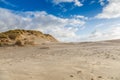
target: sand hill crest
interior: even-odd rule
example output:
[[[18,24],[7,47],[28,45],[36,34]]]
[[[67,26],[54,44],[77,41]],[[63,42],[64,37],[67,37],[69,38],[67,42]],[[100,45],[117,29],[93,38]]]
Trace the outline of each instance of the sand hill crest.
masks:
[[[0,46],[9,45],[20,45],[18,46],[26,45],[39,44],[47,42],[58,42],[52,35],[48,34],[43,34],[42,32],[33,30],[25,30],[18,29],[14,30],[10,30],[5,32],[0,33]]]

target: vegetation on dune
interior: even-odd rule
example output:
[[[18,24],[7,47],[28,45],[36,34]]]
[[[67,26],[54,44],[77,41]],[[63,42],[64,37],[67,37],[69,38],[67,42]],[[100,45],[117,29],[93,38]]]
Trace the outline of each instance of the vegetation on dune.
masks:
[[[52,35],[48,34],[44,34],[49,41],[50,39],[53,43],[55,39],[56,40]]]
[[[8,35],[0,33],[0,39],[4,39],[8,38]]]
[[[57,40],[53,37],[51,36],[53,35],[47,34],[43,34],[42,32],[33,30],[25,30],[21,29],[17,29],[15,30],[11,30],[4,32],[0,33],[0,46],[7,45],[11,44],[14,45],[22,46],[28,44],[33,45],[34,43],[34,38],[38,38],[39,40],[39,38],[47,41],[54,42],[54,41],[57,42]]]
[[[20,40],[17,40],[15,43],[15,45],[22,46],[24,46],[24,42]]]

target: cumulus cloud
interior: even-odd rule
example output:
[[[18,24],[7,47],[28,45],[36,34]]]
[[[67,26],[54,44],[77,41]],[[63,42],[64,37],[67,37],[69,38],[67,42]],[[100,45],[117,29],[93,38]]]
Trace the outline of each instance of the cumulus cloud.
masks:
[[[75,6],[79,6],[79,7],[84,5],[78,0],[53,0],[53,3],[57,4],[55,5],[62,3],[72,3],[73,2]]]
[[[39,12],[41,11],[31,12],[30,11],[24,12],[17,12],[6,9],[0,8],[0,30],[1,32],[4,31],[11,29],[28,29],[39,30],[45,33],[47,33],[51,34],[61,41],[76,41],[74,40],[78,38],[78,35],[76,33],[78,30],[79,29],[85,24],[85,20],[82,20],[78,18],[63,18],[57,17],[53,15],[49,14],[44,11]]]
[[[95,17],[98,18],[104,18],[108,19],[115,18],[120,18],[120,0],[108,0],[109,2],[109,4],[105,7],[103,9],[102,13],[99,14]],[[100,0],[102,1],[104,0]]]

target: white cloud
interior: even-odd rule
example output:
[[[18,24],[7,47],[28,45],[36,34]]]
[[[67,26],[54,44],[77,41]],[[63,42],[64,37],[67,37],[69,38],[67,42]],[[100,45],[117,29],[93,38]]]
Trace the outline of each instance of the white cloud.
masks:
[[[102,13],[99,14],[95,17],[98,18],[105,18],[109,19],[114,18],[120,18],[120,0],[108,0],[109,2],[109,4],[105,7],[103,9]]]
[[[72,19],[66,18],[60,18],[53,15],[47,13],[43,11],[39,12],[41,11],[31,12],[16,12],[9,10],[1,8],[0,9],[0,31],[5,31],[11,29],[30,29],[39,30],[43,32],[52,34],[54,36],[58,39],[62,41],[76,41],[74,40],[78,38],[78,35],[76,33],[81,27],[82,26],[85,24],[85,20],[83,20],[76,18],[70,18]]]
[[[72,3],[73,1],[74,5],[81,7],[79,6],[83,6],[83,4],[78,0],[53,0],[53,3],[57,4],[55,5],[62,3]]]
[[[74,15],[73,17],[76,19],[87,20],[88,20],[88,17],[83,16],[79,15]]]
[[[105,0],[99,0],[100,5],[103,6],[105,5]]]

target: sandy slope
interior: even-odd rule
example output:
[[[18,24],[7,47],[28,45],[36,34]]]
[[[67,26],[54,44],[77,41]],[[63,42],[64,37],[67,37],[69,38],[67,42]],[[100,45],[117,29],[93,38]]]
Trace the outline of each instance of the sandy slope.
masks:
[[[119,43],[103,42],[99,42],[95,43],[68,43],[70,44],[62,43],[46,44],[34,46],[20,47],[1,47],[0,50],[0,80],[120,80],[120,45]]]

